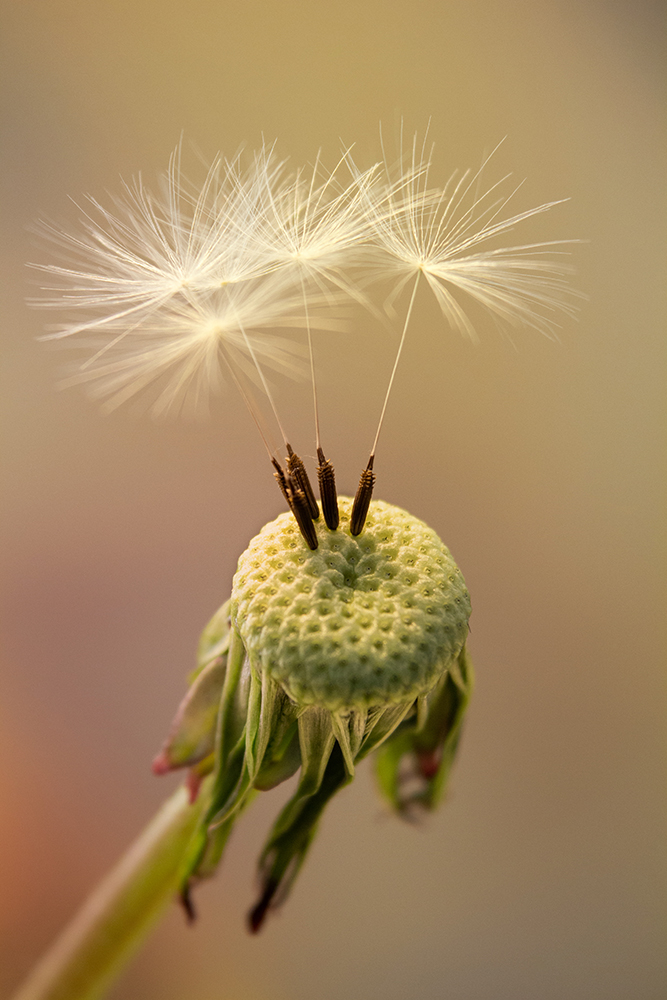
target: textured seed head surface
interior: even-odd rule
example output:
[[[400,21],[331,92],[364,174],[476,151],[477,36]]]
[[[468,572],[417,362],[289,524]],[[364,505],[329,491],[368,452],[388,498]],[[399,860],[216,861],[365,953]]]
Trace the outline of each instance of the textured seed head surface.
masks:
[[[256,668],[272,677],[298,705],[316,704],[331,710],[362,708],[410,700],[429,690],[460,651],[467,637],[470,603],[464,580],[450,553],[432,529],[403,510],[378,500],[372,502],[363,532],[355,538],[349,533],[351,499],[340,497],[340,528],[331,532],[320,518],[316,523],[319,546],[314,552],[307,547],[291,513],[284,513],[264,527],[241,556],[233,583],[232,619]]]

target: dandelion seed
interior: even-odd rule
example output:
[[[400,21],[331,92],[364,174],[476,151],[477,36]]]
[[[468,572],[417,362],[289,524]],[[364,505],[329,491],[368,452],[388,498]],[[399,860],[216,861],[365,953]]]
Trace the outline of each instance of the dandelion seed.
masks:
[[[387,407],[412,316],[417,293],[422,277],[430,288],[448,325],[474,341],[478,338],[473,325],[459,297],[478,302],[498,322],[506,327],[526,326],[553,338],[559,314],[575,315],[574,293],[566,280],[573,268],[559,259],[572,241],[552,241],[493,248],[493,241],[511,232],[521,223],[549,210],[563,201],[552,201],[513,215],[504,214],[521,185],[507,189],[508,175],[484,190],[480,187],[483,173],[494,153],[489,154],[477,172],[453,173],[443,190],[429,187],[433,150],[426,152],[426,136],[420,148],[415,135],[408,157],[401,151],[398,166],[391,167],[384,153],[386,194],[382,200],[370,199],[368,209],[374,221],[367,266],[379,278],[392,280],[395,286],[386,304],[390,310],[405,288],[412,282],[407,310],[367,467],[361,479],[372,467]],[[361,481],[354,521],[360,532],[363,527],[362,504],[368,501]],[[359,173],[350,159],[353,175]]]
[[[264,239],[267,259],[294,272],[301,286],[305,316],[313,402],[316,450],[318,455],[318,478],[325,520],[331,531],[339,525],[333,465],[325,459],[321,440],[316,371],[311,325],[309,321],[307,287],[314,286],[325,296],[334,288],[368,305],[350,276],[357,250],[370,236],[373,224],[372,206],[377,165],[357,174],[351,182],[341,186],[337,174],[349,155],[346,150],[333,171],[326,173],[318,156],[309,177],[306,171],[298,170],[296,177],[280,185],[266,184],[262,198],[264,219],[260,239]],[[311,512],[316,515],[310,502]]]

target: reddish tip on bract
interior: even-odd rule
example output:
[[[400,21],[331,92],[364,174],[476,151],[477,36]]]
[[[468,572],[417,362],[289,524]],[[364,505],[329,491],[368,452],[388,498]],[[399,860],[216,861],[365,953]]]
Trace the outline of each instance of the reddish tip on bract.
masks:
[[[173,770],[173,766],[168,757],[166,751],[162,751],[156,756],[151,765],[151,769],[154,774],[159,776],[167,773]]]
[[[190,769],[186,779],[185,786],[188,792],[190,804],[194,804],[198,796],[202,781],[202,776],[194,769]]]

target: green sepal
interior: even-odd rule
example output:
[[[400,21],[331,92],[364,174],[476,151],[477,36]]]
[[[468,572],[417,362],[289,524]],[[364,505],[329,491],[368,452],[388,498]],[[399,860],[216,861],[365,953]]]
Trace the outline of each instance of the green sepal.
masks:
[[[301,778],[295,794],[283,809],[273,828],[260,858],[259,875],[262,888],[259,900],[249,915],[250,928],[255,932],[259,929],[269,909],[276,909],[287,898],[314,837],[321,814],[328,801],[354,777],[355,764],[389,737],[413,708],[414,701],[407,702],[383,708],[335,713],[312,707],[305,710],[298,720],[302,766]]]
[[[229,648],[227,669],[218,713],[215,748],[214,778],[210,801],[204,822],[208,825],[220,826],[241,802],[248,785],[245,763],[247,734],[253,739],[252,726],[259,716],[258,695],[258,683],[247,657],[242,639],[236,630],[232,628]]]
[[[187,692],[178,709],[167,738],[160,753],[153,763],[153,770],[157,773],[197,764],[212,754],[215,744],[216,725],[227,665],[227,654],[223,653],[212,660],[200,670]]]
[[[225,845],[237,818],[252,798],[245,766],[245,728],[234,747],[226,754],[223,768],[215,770],[206,808],[193,843],[183,884],[186,888],[193,878],[201,879],[211,876],[220,861]]]
[[[242,639],[236,630],[232,629],[230,638],[227,667],[217,720],[215,745],[216,763],[216,770],[219,774],[224,773],[226,758],[238,741],[246,726],[251,678],[251,673]]]
[[[350,777],[354,776],[354,765],[365,734],[368,716],[368,710],[353,710],[346,712],[332,712],[332,725],[334,734],[341,749],[345,763],[346,769]]]
[[[258,674],[247,657],[240,635],[233,629],[228,656],[228,665],[219,706],[213,777],[208,804],[191,850],[184,883],[184,894],[192,879],[208,877],[219,862],[236,818],[253,797],[256,788],[271,787],[293,774],[301,764],[301,753],[297,731],[299,711],[270,678]]]
[[[357,763],[387,740],[403,722],[410,712],[414,711],[414,701],[409,701],[369,711],[364,737],[356,757]]]
[[[259,875],[261,887],[260,898],[249,914],[249,927],[254,932],[258,931],[270,909],[275,909],[285,901],[300,869],[315,835],[320,817],[328,801],[351,780],[340,746],[332,745],[330,754],[316,791],[307,795],[300,795],[299,790],[281,812],[261,855],[259,865]]]
[[[222,858],[223,853],[237,817],[233,816],[226,822],[214,828],[202,827],[199,832],[200,839],[197,845],[197,852],[193,856],[193,862],[197,861],[188,873],[186,884],[194,877],[200,880],[211,877],[215,874]]]
[[[261,767],[273,728],[279,717],[278,704],[278,685],[266,674],[258,675],[252,667],[252,674],[251,696],[248,717],[248,731],[246,735],[246,766],[248,770],[250,782],[254,781]]]
[[[274,849],[278,850],[278,870],[289,853],[294,837],[295,857],[302,849],[304,855],[308,845],[303,840],[302,816],[310,815],[310,803],[315,800],[320,790],[328,763],[336,742],[333,730],[331,714],[325,709],[310,706],[297,719],[301,767],[300,779],[295,793],[282,810],[275,823],[260,860],[260,878],[264,878],[265,861]],[[268,867],[272,870],[272,862]]]
[[[227,653],[230,639],[230,600],[227,600],[215,613],[204,629],[199,640],[196,659],[197,665],[189,679],[191,683],[205,666],[213,660],[222,655]]]
[[[251,789],[273,787],[296,772],[303,759],[297,736],[299,709],[293,705],[274,681],[265,674],[259,675],[250,661],[246,657],[240,681],[247,675],[249,679],[247,695],[243,702],[245,709],[245,723],[236,745],[227,756],[224,750],[226,743],[221,724],[219,750],[216,756],[216,778],[211,804],[207,817],[208,823],[218,826],[243,804],[244,799]],[[221,717],[227,713],[221,704]],[[240,705],[238,718],[240,724],[242,709]]]
[[[454,760],[473,683],[472,665],[464,645],[456,661],[428,694],[419,700],[416,719],[407,719],[385,743],[376,758],[376,772],[381,790],[395,809],[402,815],[411,815],[415,808],[433,809],[442,798]]]
[[[298,728],[300,751],[302,764],[299,784],[295,795],[295,799],[314,794],[318,791],[323,778],[324,772],[335,743],[335,738],[330,711],[322,708],[311,706],[298,717]]]
[[[301,764],[301,751],[299,737],[298,718],[301,711],[273,681],[267,678],[264,682],[273,687],[271,702],[273,709],[269,720],[268,712],[265,720],[260,718],[260,728],[257,741],[264,747],[261,763],[253,780],[254,787],[265,791],[274,787],[294,774]],[[264,701],[261,709],[264,713]]]
[[[199,826],[191,842],[188,853],[183,866],[183,876],[181,882],[181,895],[183,899],[190,899],[190,893],[193,883],[212,877],[217,871],[226,845],[235,823],[243,809],[250,804],[255,793],[251,792],[244,799],[239,809],[224,822],[217,826],[212,827],[203,822]]]
[[[216,612],[205,628],[198,645],[197,666],[189,678],[190,686],[178,709],[165,742],[160,753],[153,762],[153,771],[158,774],[182,767],[197,765],[210,755],[214,750],[219,707],[226,673],[230,639],[229,609],[230,601],[226,601]]]
[[[246,764],[246,748],[245,733],[243,733],[236,745],[227,756],[224,769],[215,773],[215,781],[210,806],[206,814],[206,823],[212,828],[220,826],[242,806],[244,799],[250,788],[250,781]]]
[[[430,783],[428,808],[431,809],[438,805],[444,795],[456,754],[462,733],[465,715],[473,689],[474,677],[472,662],[464,646],[448,675],[450,683],[445,686],[440,700],[429,706],[429,713],[424,731],[417,734],[416,748],[419,755],[434,748],[440,747],[440,759],[437,771]],[[445,733],[444,741],[441,737]]]
[[[277,748],[275,756],[266,755],[253,784],[256,789],[264,791],[269,790],[293,776],[301,765],[301,755],[296,720],[289,729],[281,746]]]

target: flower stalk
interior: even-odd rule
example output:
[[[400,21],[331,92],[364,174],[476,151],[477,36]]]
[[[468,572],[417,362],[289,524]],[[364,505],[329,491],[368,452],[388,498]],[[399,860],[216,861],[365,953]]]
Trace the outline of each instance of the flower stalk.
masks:
[[[172,899],[182,879],[184,859],[202,814],[205,796],[193,804],[185,788],[181,787],[170,797],[116,866],[93,892],[85,904],[33,970],[11,1000],[95,1000],[100,997],[139,947]]]

